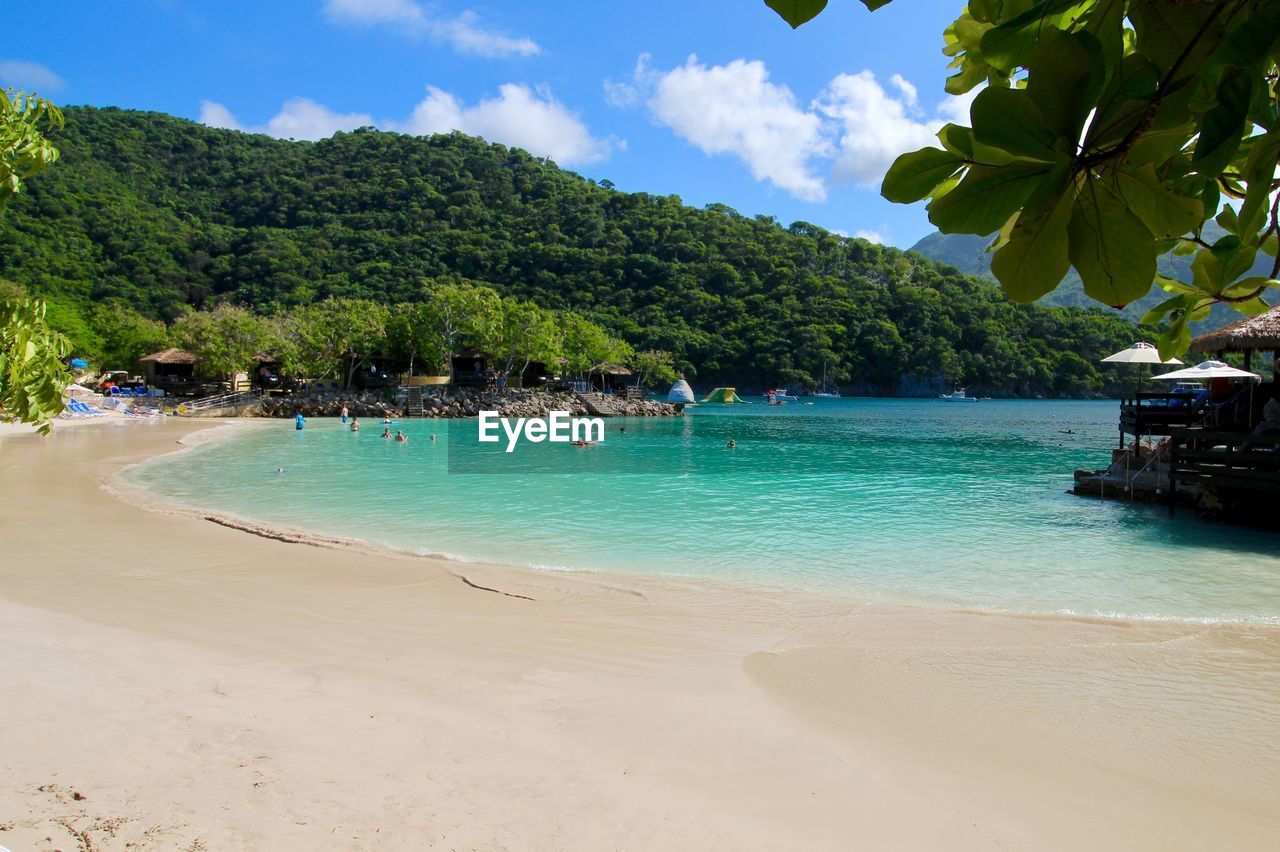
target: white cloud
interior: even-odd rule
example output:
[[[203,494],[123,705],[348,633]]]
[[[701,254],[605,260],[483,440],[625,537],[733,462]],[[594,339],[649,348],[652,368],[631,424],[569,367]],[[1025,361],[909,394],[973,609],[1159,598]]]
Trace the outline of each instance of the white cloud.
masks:
[[[202,100],[199,121],[205,125],[212,127],[235,130],[244,130],[244,128],[225,105],[207,100]]]
[[[265,133],[274,137],[314,141],[328,137],[339,131],[350,131],[360,127],[375,125],[372,116],[360,113],[339,114],[325,106],[305,98],[294,98],[284,103],[281,110],[263,126],[243,126],[224,104],[206,100],[201,102],[200,122],[209,126],[258,133]]]
[[[879,244],[887,244],[887,237],[881,232],[874,230],[858,229],[854,234],[855,237]]]
[[[46,95],[61,91],[66,85],[65,81],[56,73],[41,63],[17,60],[0,60],[0,87],[10,87]]]
[[[350,24],[369,27],[384,26],[391,27],[406,35],[417,37],[424,36],[449,45],[460,53],[490,58],[537,55],[541,52],[540,46],[531,39],[512,37],[484,27],[475,12],[467,11],[453,17],[433,14],[413,0],[326,0],[324,15],[333,23]]]
[[[594,137],[584,123],[546,89],[511,83],[500,86],[498,95],[469,106],[461,103],[455,95],[435,87],[428,87],[427,95],[404,121],[390,120],[378,122],[365,113],[341,113],[303,97],[288,100],[278,113],[262,125],[246,126],[223,104],[209,100],[201,101],[200,122],[208,126],[262,133],[281,138],[316,140],[330,136],[336,132],[377,125],[389,130],[421,135],[459,131],[530,151],[533,155],[550,157],[562,165],[582,165],[606,160],[614,149],[625,150],[625,141]]]
[[[740,158],[758,180],[766,180],[800,198],[813,201],[825,200],[826,189],[814,170],[813,159],[828,154],[830,144],[821,117],[800,107],[789,88],[769,82],[769,74],[763,62],[736,60],[724,66],[703,66],[692,55],[685,65],[658,76],[648,105],[657,119],[707,154],[731,154]]]
[[[584,123],[563,105],[545,88],[534,89],[526,85],[510,83],[501,86],[497,97],[483,100],[472,106],[465,106],[453,95],[435,87],[428,87],[426,98],[416,106],[409,120],[398,128],[409,133],[424,134],[459,131],[511,146],[523,148],[537,155],[550,157],[559,163],[569,165],[594,163],[606,159],[614,146],[622,147],[622,143],[594,137]]]
[[[857,74],[839,74],[813,105],[820,113],[840,127],[839,153],[832,167],[832,180],[837,183],[852,182],[864,187],[878,186],[888,168],[901,153],[936,144],[935,132],[942,123],[936,120],[921,120],[905,98],[907,87],[901,87],[904,97],[894,98],[880,85],[872,72],[865,70]]]
[[[624,109],[645,101],[656,120],[708,154],[728,154],[740,158],[758,180],[765,180],[803,200],[823,201],[830,186],[851,183],[864,188],[877,187],[891,164],[902,153],[938,143],[935,134],[947,120],[968,124],[968,107],[976,93],[948,98],[929,111],[920,107],[917,87],[899,74],[890,75],[888,91],[870,70],[836,76],[813,102],[802,106],[787,85],[771,82],[764,62],[739,59],[722,66],[704,66],[692,55],[684,66],[664,72],[650,68],[648,54],[641,55],[628,81],[604,83],[606,102]]]

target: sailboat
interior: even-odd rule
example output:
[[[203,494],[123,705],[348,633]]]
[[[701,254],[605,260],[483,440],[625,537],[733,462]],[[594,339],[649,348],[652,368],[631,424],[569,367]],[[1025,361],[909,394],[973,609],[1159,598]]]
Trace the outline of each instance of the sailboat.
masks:
[[[842,398],[838,392],[829,390],[827,385],[826,370],[826,362],[824,361],[822,382],[821,389],[812,395],[816,398]]]

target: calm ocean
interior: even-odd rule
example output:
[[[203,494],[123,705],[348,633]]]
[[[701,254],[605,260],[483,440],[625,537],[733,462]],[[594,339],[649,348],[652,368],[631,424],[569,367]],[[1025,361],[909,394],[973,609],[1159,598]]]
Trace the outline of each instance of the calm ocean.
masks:
[[[124,478],[176,501],[248,518],[430,553],[558,570],[618,571],[704,577],[847,593],[868,599],[1043,613],[1280,623],[1280,534],[1203,522],[1184,509],[1171,519],[1162,507],[1099,501],[1066,494],[1074,468],[1103,466],[1116,439],[1116,402],[879,400],[850,399],[781,406],[702,406],[683,418],[610,420],[605,443],[585,449],[562,445],[522,447],[499,473],[468,475],[467,454],[474,449],[475,421],[406,420],[407,445],[385,440],[375,419],[354,435],[334,420],[312,420],[301,434],[287,421],[132,468]]]

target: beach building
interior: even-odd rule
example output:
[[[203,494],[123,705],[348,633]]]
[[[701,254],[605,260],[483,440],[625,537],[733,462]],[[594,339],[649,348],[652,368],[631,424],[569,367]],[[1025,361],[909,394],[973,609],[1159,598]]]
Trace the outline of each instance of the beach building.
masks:
[[[225,383],[203,379],[196,375],[196,367],[200,360],[192,354],[173,347],[139,358],[137,364],[143,368],[145,382],[149,387],[162,389],[168,396],[199,396],[225,390]]]
[[[490,355],[476,348],[466,347],[452,354],[450,358],[450,383],[456,385],[477,385],[482,386],[488,383],[490,377],[489,372],[489,365]]]
[[[588,373],[588,381],[589,389],[605,393],[614,394],[625,397],[631,393],[628,383],[634,374],[631,370],[619,364],[604,363],[595,367]]]
[[[1280,495],[1280,339],[1280,310],[1279,306],[1262,315],[1246,318],[1194,339],[1188,353],[1207,359],[1184,370],[1157,368],[1154,380],[1166,386],[1143,390],[1141,384],[1120,402],[1120,445],[1106,470],[1077,471],[1075,492],[1166,502],[1170,507],[1187,502],[1229,517],[1252,515],[1269,524],[1280,524],[1271,507]]]

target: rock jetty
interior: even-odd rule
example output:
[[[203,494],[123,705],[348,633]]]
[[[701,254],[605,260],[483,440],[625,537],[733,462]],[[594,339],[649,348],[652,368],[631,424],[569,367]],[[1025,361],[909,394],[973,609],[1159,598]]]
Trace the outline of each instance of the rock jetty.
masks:
[[[422,388],[422,416],[433,418],[457,418],[474,417],[482,410],[498,411],[503,417],[531,417],[546,416],[552,411],[567,411],[575,415],[588,415],[588,409],[577,395],[565,392],[553,392],[535,389],[459,388],[444,386],[431,386]],[[266,397],[252,410],[245,411],[245,415],[278,418],[292,417],[296,410],[305,417],[337,417],[344,405],[352,415],[363,418],[416,417],[420,412],[408,410],[408,398],[403,389],[398,392],[332,392]],[[608,416],[673,416],[678,413],[673,405],[663,402],[597,396],[595,408]]]

